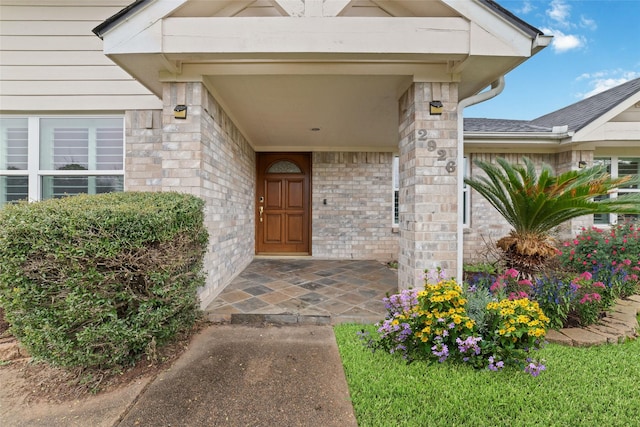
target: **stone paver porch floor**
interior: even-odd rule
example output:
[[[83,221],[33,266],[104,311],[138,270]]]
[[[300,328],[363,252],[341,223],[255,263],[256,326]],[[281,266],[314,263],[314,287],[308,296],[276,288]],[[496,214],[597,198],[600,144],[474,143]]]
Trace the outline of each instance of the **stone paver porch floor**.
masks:
[[[331,324],[347,322],[364,323],[374,323],[383,319],[386,313],[382,299],[388,294],[397,293],[397,272],[378,261],[319,260],[311,258],[284,258],[274,259],[257,257],[231,284],[226,287],[206,309],[206,313],[210,320],[220,322],[243,323],[264,322],[286,324],[302,323],[307,324]]]

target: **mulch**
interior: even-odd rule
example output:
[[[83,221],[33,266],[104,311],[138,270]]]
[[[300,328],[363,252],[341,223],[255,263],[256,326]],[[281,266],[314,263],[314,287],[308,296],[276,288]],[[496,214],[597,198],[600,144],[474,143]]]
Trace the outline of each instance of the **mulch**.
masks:
[[[1,338],[6,331],[7,331],[10,326],[8,322],[5,320],[4,315],[4,311],[1,307],[0,310],[0,336]]]

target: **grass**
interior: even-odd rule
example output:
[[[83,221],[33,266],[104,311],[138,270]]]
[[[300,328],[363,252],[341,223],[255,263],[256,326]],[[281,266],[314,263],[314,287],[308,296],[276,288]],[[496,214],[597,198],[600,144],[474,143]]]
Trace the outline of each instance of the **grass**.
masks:
[[[583,348],[574,348],[551,344],[535,354],[537,359],[544,358],[547,369],[537,379],[514,369],[506,369],[500,372],[478,371],[467,366],[449,363],[429,365],[418,361],[408,365],[400,358],[379,351],[375,353],[363,346],[356,335],[363,325],[335,325],[335,332],[359,427],[378,426],[511,426],[574,426],[640,426],[640,339],[622,344]],[[375,328],[367,325],[368,330],[374,334]]]

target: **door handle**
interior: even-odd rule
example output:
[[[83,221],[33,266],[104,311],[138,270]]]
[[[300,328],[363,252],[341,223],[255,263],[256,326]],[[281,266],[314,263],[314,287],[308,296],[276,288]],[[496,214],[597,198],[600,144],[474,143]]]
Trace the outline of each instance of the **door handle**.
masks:
[[[259,209],[259,221],[262,222],[263,222],[263,216],[262,218],[264,208],[262,207],[264,206],[260,206]]]

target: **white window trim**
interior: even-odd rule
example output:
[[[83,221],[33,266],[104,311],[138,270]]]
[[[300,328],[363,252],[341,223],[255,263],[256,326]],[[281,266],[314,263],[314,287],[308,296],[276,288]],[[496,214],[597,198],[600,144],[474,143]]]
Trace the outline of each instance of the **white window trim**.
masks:
[[[613,155],[609,156],[605,155],[599,155],[594,157],[594,160],[610,160],[610,176],[617,179],[619,171],[619,162],[621,158],[636,158],[636,156],[630,155]],[[607,227],[619,224],[618,223],[618,214],[609,214],[609,220],[607,224],[597,223],[596,224],[594,220],[594,225],[601,227]],[[616,189],[618,190],[608,195],[612,198],[617,198],[619,193],[640,193],[640,189]]]
[[[82,115],[26,115],[22,114],[8,115],[3,114],[2,117],[11,118],[11,117],[27,119],[27,127],[28,133],[27,138],[27,170],[9,171],[4,169],[0,174],[7,176],[28,176],[28,199],[30,202],[42,200],[42,176],[123,176],[123,188],[126,188],[126,160],[125,156],[126,152],[126,125],[124,115],[118,114]],[[121,170],[71,170],[65,171],[40,169],[40,121],[43,119],[66,119],[71,120],[94,119],[99,119],[103,118],[118,118],[122,120],[122,157],[123,161]]]
[[[400,169],[399,159],[399,155],[394,155],[392,162],[392,227],[399,227],[399,201],[397,207],[395,202],[396,192],[397,192],[399,198],[400,178],[399,178],[400,174],[399,167]],[[396,216],[398,217],[398,221],[396,223]]]

